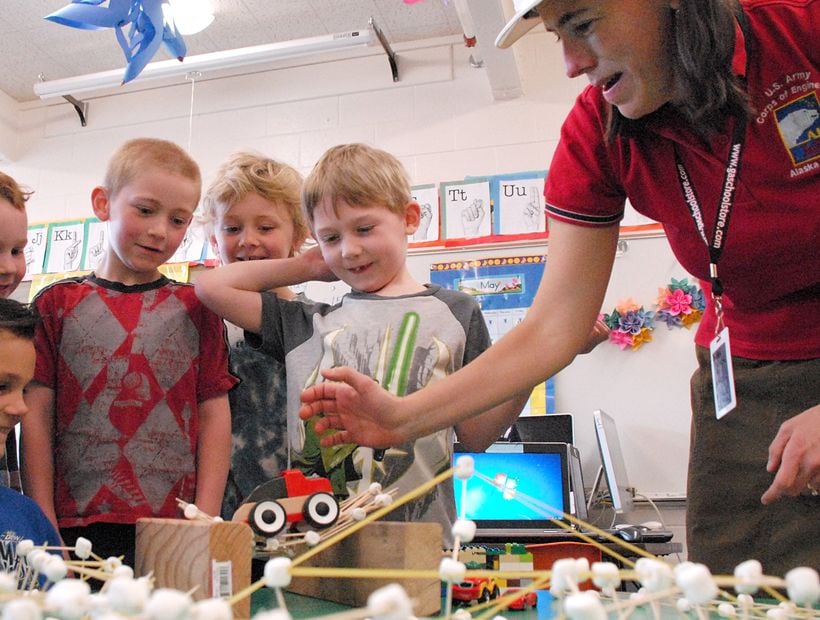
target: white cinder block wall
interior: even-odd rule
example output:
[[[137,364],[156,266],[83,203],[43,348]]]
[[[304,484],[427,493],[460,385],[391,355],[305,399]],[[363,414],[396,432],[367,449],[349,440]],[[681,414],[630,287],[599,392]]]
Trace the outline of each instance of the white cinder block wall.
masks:
[[[249,147],[284,160],[306,173],[328,146],[344,142],[365,141],[395,153],[402,161],[416,184],[458,179],[464,176],[546,168],[556,143],[561,122],[583,84],[563,78],[557,46],[548,45],[547,36],[533,36],[525,47],[549,49],[550,58],[524,61],[526,96],[502,103],[493,100],[484,70],[469,67],[468,52],[463,46],[444,44],[399,51],[400,82],[393,83],[385,55],[377,54],[215,80],[202,79],[195,84],[190,151],[201,165],[206,182],[219,162],[235,149]],[[49,221],[89,215],[88,196],[91,188],[100,182],[108,154],[126,138],[156,135],[189,147],[190,83],[180,80],[180,85],[87,99],[90,105],[88,127],[82,127],[72,107],[60,99],[21,105],[17,116],[17,159],[3,163],[5,170],[37,191],[29,212],[31,221]]]
[[[35,191],[28,210],[31,223],[90,217],[90,190],[101,182],[108,155],[121,142],[132,137],[153,136],[172,140],[187,148],[201,166],[206,184],[220,161],[237,148],[251,148],[287,162],[307,173],[326,148],[342,142],[363,141],[391,151],[401,159],[415,184],[456,180],[468,176],[548,168],[563,119],[586,82],[566,79],[559,47],[545,34],[527,36],[516,48],[524,91],[522,98],[495,102],[484,70],[471,68],[468,51],[460,44],[441,41],[397,48],[401,81],[393,83],[386,57],[373,51],[354,59],[338,59],[229,78],[197,81],[190,120],[191,83],[89,98],[88,127],[81,127],[73,108],[60,100],[14,106],[3,100],[0,130],[7,161],[0,161],[1,168]],[[573,411],[571,393],[589,393],[583,368],[559,387],[559,409]],[[581,445],[587,484],[591,484],[598,461],[590,428],[583,428]],[[679,540],[684,540],[684,510],[682,504],[664,504],[664,518]],[[685,386],[675,403],[683,428],[689,424]],[[416,277],[425,280],[428,263],[446,259],[440,252],[428,260],[414,261]],[[621,520],[637,522],[656,518],[648,508]],[[575,424],[588,426],[592,402],[581,401],[585,416]],[[616,365],[624,358],[616,351],[606,353]],[[692,334],[680,335],[688,352]],[[645,284],[654,293],[658,281]],[[667,262],[676,264],[665,249]],[[681,441],[689,442],[685,429]]]

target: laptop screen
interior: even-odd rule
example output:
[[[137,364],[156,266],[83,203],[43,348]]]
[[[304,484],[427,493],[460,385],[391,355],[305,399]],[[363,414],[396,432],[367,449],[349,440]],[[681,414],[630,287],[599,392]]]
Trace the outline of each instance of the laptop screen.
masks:
[[[474,459],[475,472],[496,482],[497,486],[475,475],[465,482],[454,477],[454,492],[458,516],[475,521],[477,529],[476,538],[490,537],[505,540],[536,538],[547,530],[554,531],[559,527],[550,520],[551,516],[563,520],[563,512],[569,511],[569,482],[566,444],[497,442],[481,453],[468,452],[459,444],[455,445],[454,460],[466,453]]]

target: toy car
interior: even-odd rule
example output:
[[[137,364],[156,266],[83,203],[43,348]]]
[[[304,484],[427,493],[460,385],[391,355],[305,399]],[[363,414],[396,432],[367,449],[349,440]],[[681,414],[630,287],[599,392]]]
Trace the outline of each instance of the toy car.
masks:
[[[528,610],[537,607],[538,598],[536,592],[528,591],[507,604],[508,610]],[[518,591],[518,588],[509,588],[504,593],[505,595]]]
[[[500,589],[498,584],[494,578],[486,577],[466,577],[463,581],[452,585],[452,593],[454,602],[462,604],[468,604],[474,602],[478,602],[483,603],[496,598],[500,595]]]
[[[247,520],[251,528],[257,535],[268,538],[273,537],[280,532],[289,524],[304,522],[317,529],[327,528],[336,522],[340,513],[339,505],[333,493],[329,479],[318,477],[307,478],[300,470],[282,470],[278,477],[254,489],[234,516],[233,520],[242,520],[247,514]]]

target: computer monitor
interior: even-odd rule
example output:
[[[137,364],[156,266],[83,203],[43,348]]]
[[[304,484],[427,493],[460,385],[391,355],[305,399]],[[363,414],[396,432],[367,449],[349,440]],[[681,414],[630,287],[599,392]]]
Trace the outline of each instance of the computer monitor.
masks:
[[[542,415],[522,416],[518,418],[510,430],[509,440],[527,442],[554,442],[574,444],[574,428],[573,415],[569,413],[552,413]]]
[[[596,438],[600,454],[603,474],[609,489],[610,496],[615,512],[619,514],[631,511],[633,506],[633,491],[629,484],[625,465],[614,419],[602,410],[595,410],[593,414]],[[597,487],[597,478],[594,486]],[[593,489],[592,497],[596,489]]]
[[[457,514],[474,521],[477,527],[476,540],[519,541],[542,537],[548,531],[564,531],[550,517],[564,521],[563,512],[570,512],[568,445],[555,443],[498,442],[493,444],[484,452],[470,452],[459,443],[454,446],[453,462],[466,453],[473,458],[475,470],[501,484],[500,489],[475,476],[465,481],[453,479]],[[516,501],[521,495],[534,501]]]

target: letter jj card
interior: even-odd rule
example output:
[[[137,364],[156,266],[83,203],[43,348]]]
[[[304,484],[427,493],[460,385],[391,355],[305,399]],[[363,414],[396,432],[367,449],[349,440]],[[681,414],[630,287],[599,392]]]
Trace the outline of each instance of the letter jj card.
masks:
[[[720,419],[735,408],[737,403],[735,389],[728,328],[724,328],[710,343],[711,366],[716,417]]]

